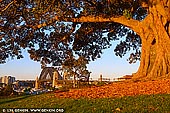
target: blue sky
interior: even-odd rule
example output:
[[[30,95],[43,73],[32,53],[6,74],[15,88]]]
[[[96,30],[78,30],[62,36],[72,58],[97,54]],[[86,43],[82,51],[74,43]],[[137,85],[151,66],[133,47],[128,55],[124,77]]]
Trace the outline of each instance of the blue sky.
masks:
[[[90,63],[88,66],[89,71],[91,71],[91,77],[94,79],[98,79],[101,73],[105,78],[111,78],[111,79],[115,78],[120,77],[127,74],[131,74],[137,71],[137,70],[139,66],[139,60],[138,62],[134,64],[130,64],[127,62],[128,54],[124,57],[122,58],[115,56],[114,51],[113,53],[115,45],[114,47],[114,44],[111,48],[104,50],[102,55],[101,58],[91,62]],[[37,62],[30,60],[29,56],[28,56],[25,51],[24,55],[26,56],[22,59],[18,60],[12,60],[6,61],[8,62],[4,64],[0,64],[0,76],[9,75],[15,76],[17,80],[18,79],[34,79],[39,75],[41,71],[41,67],[39,62]]]

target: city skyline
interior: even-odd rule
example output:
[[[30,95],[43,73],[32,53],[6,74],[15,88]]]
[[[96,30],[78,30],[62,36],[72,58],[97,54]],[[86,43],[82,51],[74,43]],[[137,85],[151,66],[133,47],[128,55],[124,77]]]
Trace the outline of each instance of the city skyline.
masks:
[[[120,77],[124,75],[128,75],[136,72],[139,66],[139,61],[135,64],[129,64],[127,60],[129,54],[125,55],[126,56],[122,58],[115,56],[115,55],[113,51],[115,46],[115,43],[111,48],[104,50],[104,51],[100,58],[94,61],[92,61],[87,65],[88,69],[88,70],[92,72],[90,78],[97,79],[98,79],[101,74],[102,74],[104,78],[111,78],[111,79]],[[20,80],[25,79],[32,80],[36,78],[36,76],[39,76],[41,72],[41,64],[32,60],[30,60],[29,55],[28,55],[25,50],[24,54],[24,58],[22,59],[16,60],[12,60],[6,61],[8,62],[4,64],[0,64],[0,77],[6,75],[11,75],[16,77],[16,79]]]

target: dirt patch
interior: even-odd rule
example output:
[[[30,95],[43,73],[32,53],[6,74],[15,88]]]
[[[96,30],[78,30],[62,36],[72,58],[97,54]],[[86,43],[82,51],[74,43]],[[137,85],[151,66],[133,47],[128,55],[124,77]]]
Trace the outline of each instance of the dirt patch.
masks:
[[[72,89],[67,92],[56,92],[56,96],[60,98],[75,98],[75,99],[83,97],[88,98],[111,98],[116,97],[131,96],[140,95],[161,94],[170,94],[170,79],[167,79],[165,80],[148,81],[144,82],[122,82],[114,83],[98,87],[96,86],[88,88],[76,89]]]

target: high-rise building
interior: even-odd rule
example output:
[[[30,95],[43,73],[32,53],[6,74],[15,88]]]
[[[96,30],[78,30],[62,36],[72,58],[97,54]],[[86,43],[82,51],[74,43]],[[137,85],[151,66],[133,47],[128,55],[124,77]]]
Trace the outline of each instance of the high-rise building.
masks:
[[[15,82],[15,77],[9,76],[4,76],[2,77],[1,78],[1,83],[9,84],[13,84],[11,83]]]

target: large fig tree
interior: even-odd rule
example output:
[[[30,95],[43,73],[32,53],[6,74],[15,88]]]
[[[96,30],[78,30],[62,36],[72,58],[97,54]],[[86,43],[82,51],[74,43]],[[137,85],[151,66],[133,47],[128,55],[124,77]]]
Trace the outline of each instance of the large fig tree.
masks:
[[[42,64],[63,65],[66,59],[68,59],[70,55],[77,57],[82,56],[88,60],[93,60],[100,57],[102,50],[111,47],[111,40],[120,40],[114,51],[116,55],[122,57],[128,52],[132,52],[129,58],[129,62],[133,63],[140,59],[140,67],[133,77],[138,79],[141,78],[149,78],[153,79],[158,78],[165,78],[170,77],[170,4],[170,0],[0,0],[0,62],[5,63],[8,58],[22,58],[22,50],[25,49],[29,52],[31,59],[37,61],[41,61]]]

